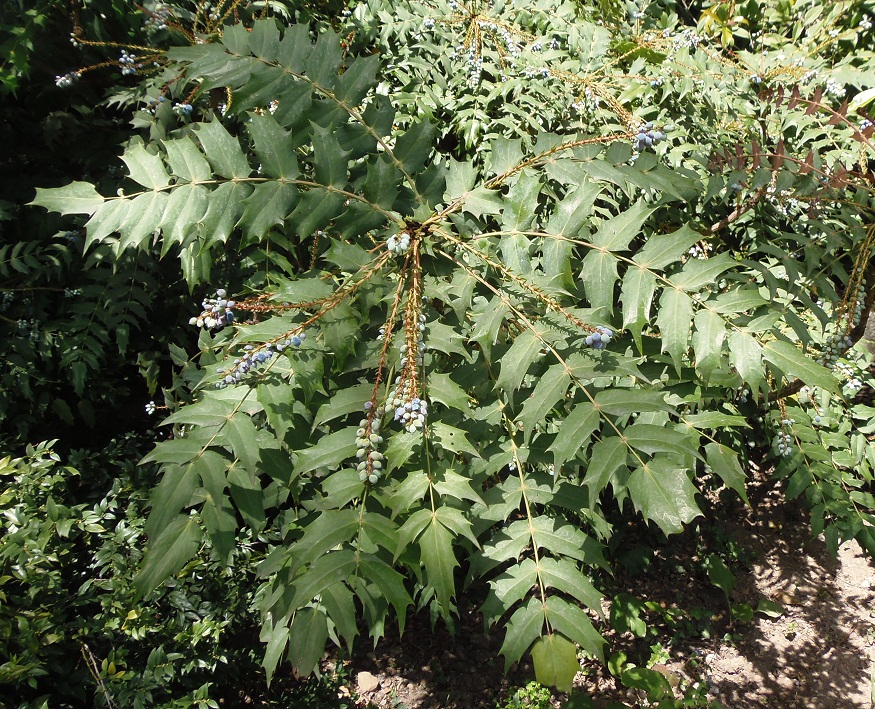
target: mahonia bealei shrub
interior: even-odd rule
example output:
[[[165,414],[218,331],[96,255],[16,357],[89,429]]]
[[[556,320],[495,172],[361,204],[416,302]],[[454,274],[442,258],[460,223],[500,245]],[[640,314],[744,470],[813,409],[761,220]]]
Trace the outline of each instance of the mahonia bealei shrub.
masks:
[[[860,169],[872,147],[836,95],[802,79],[815,68],[819,82],[847,74],[848,54],[801,56],[784,37],[784,20],[767,20],[771,45],[711,25],[685,26],[680,17],[628,16],[622,7],[599,25],[599,8],[560,2],[520,14],[452,1],[435,6],[362,4],[342,18],[345,38],[301,24],[280,28],[273,20],[227,26],[215,43],[168,51],[197,110],[185,132],[130,146],[122,157],[142,192],[105,197],[84,182],[39,194],[36,203],[87,215],[88,243],[135,250],[151,238],[177,255],[192,284],[216,264],[256,295],[231,301],[221,288],[201,304],[198,353],[184,370],[191,400],[166,417],[176,435],[146,458],[164,463],[164,481],[155,489],[142,586],[150,591],[184,565],[206,535],[225,558],[231,530],[284,523],[288,534],[263,562],[258,596],[268,677],[285,654],[303,674],[316,668],[328,640],[353,647],[362,617],[371,635],[380,636],[391,613],[402,628],[411,606],[451,619],[463,590],[455,569],[465,565],[468,583],[485,585],[485,622],[503,624],[506,667],[531,652],[538,676],[567,691],[577,671],[577,650],[605,658],[599,576],[611,568],[612,518],[631,509],[669,536],[702,514],[696,495],[707,486],[725,486],[746,499],[745,464],[768,460],[792,497],[803,494],[831,548],[853,537],[875,552],[875,502],[853,487],[833,484],[841,475],[870,481],[875,462],[857,455],[867,422],[854,421],[839,362],[862,356],[856,344],[870,308],[875,202]],[[816,47],[843,17],[821,8],[822,18],[801,31]],[[223,112],[204,107],[206,92],[227,97]],[[875,57],[866,49],[852,60],[869,66]],[[834,433],[853,429],[854,449]],[[181,550],[170,563],[158,563],[167,548]]]

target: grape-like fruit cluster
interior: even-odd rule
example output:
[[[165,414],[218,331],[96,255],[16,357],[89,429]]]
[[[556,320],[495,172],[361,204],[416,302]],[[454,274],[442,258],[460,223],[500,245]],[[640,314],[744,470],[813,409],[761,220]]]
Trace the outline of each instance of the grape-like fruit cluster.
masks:
[[[126,50],[122,50],[118,62],[121,68],[121,72],[124,76],[136,74],[137,70],[143,68],[144,65],[140,62],[136,56],[127,52]]]
[[[378,407],[370,418],[364,418],[360,420],[356,441],[356,456],[359,460],[357,470],[360,481],[376,484],[381,476],[385,459],[383,454],[377,449],[383,442],[383,438],[380,434],[381,421],[384,414],[384,407]],[[374,403],[367,401],[364,407],[366,412],[371,412]]]
[[[640,129],[634,140],[634,146],[639,152],[654,147],[660,142],[667,138],[666,132],[659,130],[654,130],[654,123],[648,122]]]
[[[390,410],[394,410],[393,417],[395,421],[400,422],[405,430],[412,433],[423,428],[428,412],[428,405],[426,400],[421,398],[417,395],[411,395],[409,391],[405,393],[400,377],[396,379],[395,388],[389,395],[386,404]]]
[[[405,255],[410,246],[410,235],[406,232],[402,232],[396,236],[390,236],[386,243],[388,250],[398,256]]]
[[[231,368],[227,370],[223,368],[217,369],[217,373],[225,376],[217,385],[219,389],[229,385],[239,383],[248,372],[268,362],[278,354],[290,347],[299,347],[306,338],[306,333],[302,332],[282,341],[273,343],[266,343],[257,347],[250,345],[246,345],[242,357],[235,359]]]
[[[839,361],[835,366],[836,371],[846,379],[846,386],[853,391],[857,391],[862,388],[863,384],[861,380],[857,377],[854,369],[850,366]]]
[[[158,5],[148,16],[144,24],[145,31],[156,31],[165,30],[170,17],[170,7],[162,3]]]
[[[190,319],[189,324],[197,326],[198,328],[217,329],[233,323],[235,319],[233,309],[236,303],[232,300],[226,299],[227,293],[224,288],[218,288],[213,298],[204,298],[201,305],[203,310],[200,315]]]
[[[688,255],[693,258],[700,259],[704,259],[708,258],[708,254],[713,251],[713,246],[709,243],[705,242],[704,245],[698,244],[693,245],[688,251]]]
[[[843,328],[831,333],[826,337],[824,345],[824,351],[819,360],[824,366],[831,366],[835,367],[839,358],[853,346],[854,341],[846,332],[854,329],[860,323],[865,307],[863,299],[857,296],[850,322],[847,331]]]
[[[55,76],[55,85],[60,88],[68,88],[75,84],[81,77],[81,72],[75,71],[62,76]]]
[[[614,336],[613,332],[610,328],[602,326],[597,326],[595,331],[587,335],[585,339],[585,344],[593,349],[600,350],[604,349],[607,344],[609,344]]]
[[[791,434],[787,431],[781,430],[778,434],[777,450],[780,455],[786,457],[790,456],[793,453],[792,444],[793,439]],[[782,421],[782,425],[790,426],[794,423],[793,419],[790,419]]]

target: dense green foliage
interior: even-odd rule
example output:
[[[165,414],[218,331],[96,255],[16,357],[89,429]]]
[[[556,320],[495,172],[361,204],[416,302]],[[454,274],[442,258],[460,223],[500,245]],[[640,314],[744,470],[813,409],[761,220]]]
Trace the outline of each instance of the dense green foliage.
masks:
[[[39,188],[33,204],[73,218],[85,257],[52,241],[4,241],[0,271],[20,273],[34,314],[12,345],[20,372],[3,371],[3,394],[28,391],[28,370],[64,372],[79,403],[54,405],[60,416],[88,418],[87,384],[115,356],[139,363],[154,392],[161,347],[172,353],[175,367],[163,380],[169,435],[142,460],[161,469],[147,520],[130,526],[149,546],[130,587],[136,556],[125,559],[115,600],[137,613],[200,569],[203,585],[257,573],[258,587],[217,603],[223,614],[259,613],[267,680],[286,657],[304,676],[316,669],[327,642],[351,650],[362,630],[377,639],[415,607],[451,625],[461,593],[480,594],[486,623],[503,625],[506,667],[530,652],[540,682],[567,691],[579,666],[578,651],[605,660],[599,576],[613,568],[616,515],[631,509],[668,536],[701,515],[699,494],[725,487],[744,498],[748,453],[767,459],[811,510],[812,529],[834,550],[850,538],[875,553],[873,409],[853,398],[871,380],[860,338],[872,300],[873,205],[869,157],[874,127],[865,114],[874,80],[872,23],[863,3],[706,5],[692,17],[668,3],[384,3],[372,0],[331,24],[315,9],[220,3],[215,9],[146,7],[143,29],[127,17],[117,65],[124,75],[107,100],[121,111],[138,110],[117,171],[77,175],[69,185]],[[35,495],[25,474],[7,503],[35,511],[28,537],[72,519],[55,541],[61,558],[73,529],[98,549],[113,542],[88,529],[88,505],[67,504],[58,518],[53,477]],[[43,300],[38,288],[72,272],[73,258],[83,281],[69,301]],[[674,701],[645,669],[624,671],[666,707]],[[30,650],[15,649],[26,674],[58,660]],[[123,702],[126,678],[105,671],[105,690]],[[45,458],[6,463],[42,475]],[[42,383],[30,415],[55,399]],[[182,315],[185,287],[205,302]],[[72,92],[91,72],[58,78]],[[99,615],[83,637],[99,636],[109,622]],[[174,305],[151,317],[165,289]],[[175,643],[197,631],[181,620]],[[133,685],[150,691],[148,665]],[[103,45],[82,37],[83,50],[98,51]]]

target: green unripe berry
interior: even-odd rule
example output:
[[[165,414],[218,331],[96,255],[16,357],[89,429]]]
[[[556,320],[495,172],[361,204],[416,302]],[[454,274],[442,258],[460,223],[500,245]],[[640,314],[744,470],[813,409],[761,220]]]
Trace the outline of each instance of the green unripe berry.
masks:
[[[378,470],[382,469],[382,462],[378,460],[374,460],[371,464],[373,469]]]
[[[377,474],[372,474],[368,477],[369,482],[372,484],[378,483],[379,477]]]

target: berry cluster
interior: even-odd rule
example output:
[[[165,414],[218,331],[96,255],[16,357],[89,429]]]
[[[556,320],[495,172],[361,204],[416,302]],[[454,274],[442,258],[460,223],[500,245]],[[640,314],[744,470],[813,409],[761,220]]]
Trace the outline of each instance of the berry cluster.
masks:
[[[793,452],[792,445],[793,438],[789,430],[791,426],[795,424],[795,420],[791,418],[792,419],[783,419],[781,422],[782,430],[778,432],[777,441],[777,450],[780,456],[789,457]],[[788,428],[785,432],[784,427]]]
[[[736,393],[737,401],[742,404],[747,403],[751,394],[750,388],[746,385],[744,385],[738,389]]]
[[[498,35],[501,39],[505,47],[513,58],[518,58],[520,55],[520,48],[516,40],[510,31],[506,28],[488,20],[478,20],[479,27]]]
[[[157,411],[157,406],[154,401],[149,401],[145,406],[145,411],[147,415],[152,415]]]
[[[60,88],[68,88],[75,84],[81,77],[81,72],[75,71],[62,76],[55,76],[55,85]]]
[[[854,369],[848,365],[840,362],[835,365],[835,370],[846,379],[846,386],[853,391],[857,391],[861,389],[863,385],[862,381],[857,377]]]
[[[424,314],[419,314],[416,326],[417,333],[416,340],[416,363],[417,367],[422,367],[424,360],[424,353],[427,348],[424,340],[425,326],[426,318]],[[408,347],[407,343],[403,343],[399,349],[400,353],[400,357],[402,364],[406,361]],[[385,337],[385,328],[381,327],[380,331],[381,337]]]
[[[871,119],[865,118],[860,122],[859,126],[859,130],[862,132],[867,130],[875,125]]]
[[[593,348],[593,349],[600,350],[604,349],[606,345],[610,343],[614,335],[613,331],[609,328],[602,326],[597,326],[595,331],[589,334],[585,339],[586,345]]]
[[[388,250],[398,256],[405,255],[410,246],[410,235],[406,232],[402,232],[397,236],[390,236],[386,243]]]
[[[700,259],[704,259],[708,258],[708,254],[712,252],[714,247],[709,243],[705,242],[704,245],[700,244],[696,244],[688,250],[688,255],[693,258]]]
[[[216,369],[217,373],[225,376],[217,385],[219,389],[229,385],[239,383],[248,372],[257,368],[261,365],[266,363],[289,347],[299,347],[306,338],[306,334],[302,332],[282,341],[271,343],[266,343],[257,347],[250,345],[246,345],[242,357],[234,360],[233,365],[228,371],[223,368]]]
[[[396,406],[393,417],[395,421],[400,422],[404,428],[410,432],[414,432],[423,428],[427,413],[427,402],[419,397],[415,397],[405,404],[401,398],[395,397],[390,399],[390,403]]]
[[[683,48],[687,48],[695,50],[701,42],[700,36],[694,31],[690,29],[687,29],[678,35],[672,38],[672,50],[676,51]],[[666,29],[662,36],[667,37],[666,32],[670,37],[670,32]]]
[[[849,322],[843,327],[827,335],[824,345],[824,351],[819,360],[824,366],[836,366],[839,358],[853,346],[854,341],[847,333],[851,332],[860,322],[865,308],[864,299],[858,296],[850,299],[854,304],[850,314]],[[843,322],[844,318],[840,318],[838,322]]]
[[[435,24],[435,20],[431,18],[425,18],[423,22],[423,25],[426,30],[430,30],[434,28]]]
[[[356,456],[359,460],[357,470],[360,481],[376,484],[381,476],[384,463],[384,455],[376,448],[383,443],[383,438],[380,434],[381,421],[384,414],[384,407],[373,408],[373,403],[369,401],[363,406],[369,416],[360,420],[356,441]]]
[[[651,122],[647,122],[640,130],[634,140],[634,146],[639,152],[655,146],[660,142],[667,138],[666,133],[662,131],[653,129],[655,125]]]
[[[118,62],[121,68],[121,72],[123,76],[132,75],[136,74],[138,69],[142,69],[144,65],[140,63],[135,55],[129,54],[126,50],[122,50]]]
[[[170,16],[170,8],[162,3],[157,5],[155,9],[148,16],[144,24],[146,31],[156,31],[165,30]]]
[[[174,112],[181,116],[190,116],[193,111],[193,106],[188,103],[176,103],[173,108]]]
[[[832,95],[838,98],[844,98],[846,91],[842,83],[830,77],[826,82],[825,86],[825,90],[828,95]]]
[[[205,327],[210,330],[223,327],[234,322],[235,318],[233,310],[236,301],[226,299],[226,289],[218,288],[214,298],[205,298],[202,302],[202,313],[198,316],[190,318],[189,324],[201,328]]]

